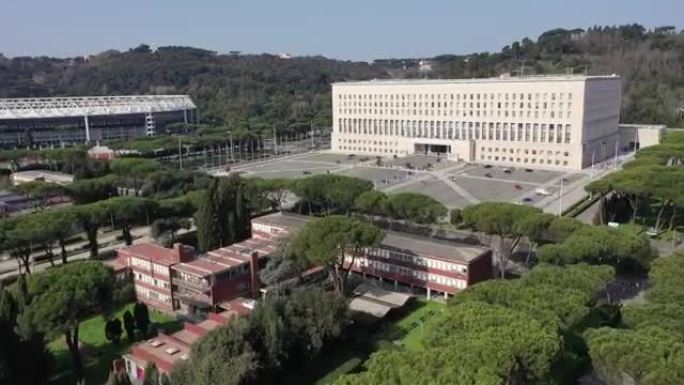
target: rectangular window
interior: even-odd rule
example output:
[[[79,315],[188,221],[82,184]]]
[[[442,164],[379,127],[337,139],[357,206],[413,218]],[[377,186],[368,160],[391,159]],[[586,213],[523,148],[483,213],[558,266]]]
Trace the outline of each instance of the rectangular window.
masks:
[[[569,125],[565,125],[565,138],[564,140],[566,144],[571,142],[571,126]]]

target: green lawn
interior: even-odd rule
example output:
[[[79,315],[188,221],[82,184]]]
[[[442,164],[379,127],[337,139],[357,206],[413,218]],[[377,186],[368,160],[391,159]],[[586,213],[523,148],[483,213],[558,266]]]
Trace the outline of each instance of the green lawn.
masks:
[[[418,301],[421,306],[417,308],[399,321],[394,325],[405,333],[401,339],[401,344],[407,349],[414,351],[419,351],[424,349],[422,343],[424,330],[424,325],[426,321],[444,311],[445,307],[443,303],[432,301]]]
[[[358,369],[373,352],[386,349],[399,349],[403,347],[412,351],[420,351],[424,349],[422,344],[423,326],[429,319],[439,315],[446,308],[443,303],[419,299],[415,301],[406,312],[384,321],[384,325],[380,325],[380,330],[369,336],[368,346],[366,350],[352,347],[348,341],[336,346],[334,350],[326,352],[320,357],[312,362],[306,370],[301,370],[296,378],[288,378],[296,381],[287,381],[284,383],[296,383],[302,385],[328,385],[344,374],[351,373]]]
[[[124,333],[118,345],[114,345],[107,340],[104,334],[104,326],[107,320],[115,317],[121,319],[126,310],[133,312],[133,303],[117,308],[108,315],[99,315],[91,317],[80,324],[79,335],[79,340],[89,346],[88,353],[83,356],[85,368],[86,385],[95,384],[99,385],[105,381],[113,360],[119,357],[129,349],[131,342]],[[54,385],[71,385],[75,383],[75,378],[73,372],[73,365],[62,335],[49,344],[49,349],[53,352],[55,360],[55,373],[58,373],[51,383]],[[161,328],[169,332],[181,329],[181,323],[167,315],[149,309],[151,321],[159,324]]]

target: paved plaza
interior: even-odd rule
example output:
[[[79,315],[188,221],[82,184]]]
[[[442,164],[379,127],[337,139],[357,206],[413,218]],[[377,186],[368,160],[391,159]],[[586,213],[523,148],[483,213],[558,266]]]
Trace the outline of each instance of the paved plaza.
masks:
[[[558,199],[561,181],[566,189],[574,191],[573,198],[581,191],[589,178],[588,171],[574,172],[508,167],[458,162],[435,156],[418,154],[396,158],[390,157],[382,158],[357,156],[327,152],[311,153],[285,156],[261,162],[241,165],[232,168],[230,172],[239,172],[246,177],[277,178],[301,178],[318,174],[332,173],[356,177],[371,181],[376,188],[389,194],[400,192],[414,192],[429,195],[451,209],[485,201],[501,201],[532,205],[552,212],[557,210],[554,205]],[[538,189],[544,189],[549,195],[537,194]],[[573,203],[569,200],[562,203],[566,206]]]

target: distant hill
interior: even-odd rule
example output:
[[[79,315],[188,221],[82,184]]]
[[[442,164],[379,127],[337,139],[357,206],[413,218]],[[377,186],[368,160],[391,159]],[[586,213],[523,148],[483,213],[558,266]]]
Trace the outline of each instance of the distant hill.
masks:
[[[419,66],[419,59],[384,59],[369,63],[336,60],[319,57],[281,58],[275,55],[242,55],[236,52],[225,54],[189,47],[161,47],[153,51],[146,44],[123,52],[111,50],[85,58],[20,57],[9,59],[0,55],[0,97],[168,93],[189,93],[199,105],[203,121],[214,125],[227,124],[253,130],[269,130],[273,123],[284,129],[301,125],[330,126],[330,83],[334,81],[397,77],[466,78],[495,76],[506,72],[532,74],[556,73],[621,74],[625,80],[623,111],[623,122],[656,122],[682,126],[682,117],[677,115],[677,109],[684,106],[684,33],[668,26],[649,30],[637,24],[614,27],[594,27],[587,29],[555,29],[544,33],[535,41],[528,39],[514,42],[496,53],[476,53],[468,55],[443,55],[427,59],[431,66]]]

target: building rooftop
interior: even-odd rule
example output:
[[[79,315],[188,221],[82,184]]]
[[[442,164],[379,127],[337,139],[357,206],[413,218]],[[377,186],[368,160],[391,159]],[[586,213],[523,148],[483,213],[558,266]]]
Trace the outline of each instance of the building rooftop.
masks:
[[[595,79],[620,79],[619,75],[604,75],[598,76],[576,75],[565,75],[559,74],[557,75],[539,75],[517,76],[509,76],[503,75],[498,77],[484,78],[456,79],[376,79],[361,81],[335,82],[333,86],[342,86],[397,85],[431,85],[454,84],[469,84],[488,83],[511,82],[547,82],[570,81],[583,81]]]
[[[277,227],[290,231],[301,228],[309,222],[311,218],[307,216],[299,215],[295,214],[279,212],[255,218],[252,219],[252,224],[260,224]]]
[[[278,237],[260,236],[256,236],[245,240],[225,247],[209,251],[206,254],[188,262],[175,265],[173,269],[181,271],[197,276],[205,276],[221,272],[243,264],[250,263],[252,252],[256,252],[260,258],[266,257],[277,250],[280,241]]]
[[[133,346],[131,354],[136,357],[148,361],[154,361],[157,366],[163,371],[167,371],[172,367],[174,363],[182,359],[188,360],[191,349],[190,345],[172,336],[160,334],[152,339],[137,344]]]
[[[644,129],[659,130],[663,130],[667,128],[667,126],[662,124],[622,124],[623,123],[619,124],[620,129],[621,128],[627,128]]]
[[[462,244],[449,241],[423,237],[403,233],[387,232],[381,244],[385,248],[395,249],[403,252],[409,254],[419,255],[449,261],[454,261],[464,263],[469,263],[489,251],[484,247],[467,246]]]
[[[18,171],[11,174],[11,178],[15,184],[42,179],[47,182],[65,185],[73,182],[74,176],[69,174],[46,170],[27,170],[25,171]]]
[[[167,248],[150,243],[142,243],[135,245],[126,247],[116,250],[119,252],[125,253],[140,259],[155,261],[155,263],[169,266],[179,262],[177,257],[172,249]]]
[[[188,95],[128,95],[126,96],[92,96],[70,97],[18,98],[0,99],[0,119],[29,119],[75,117],[106,115],[114,115],[188,110],[197,108]]]

